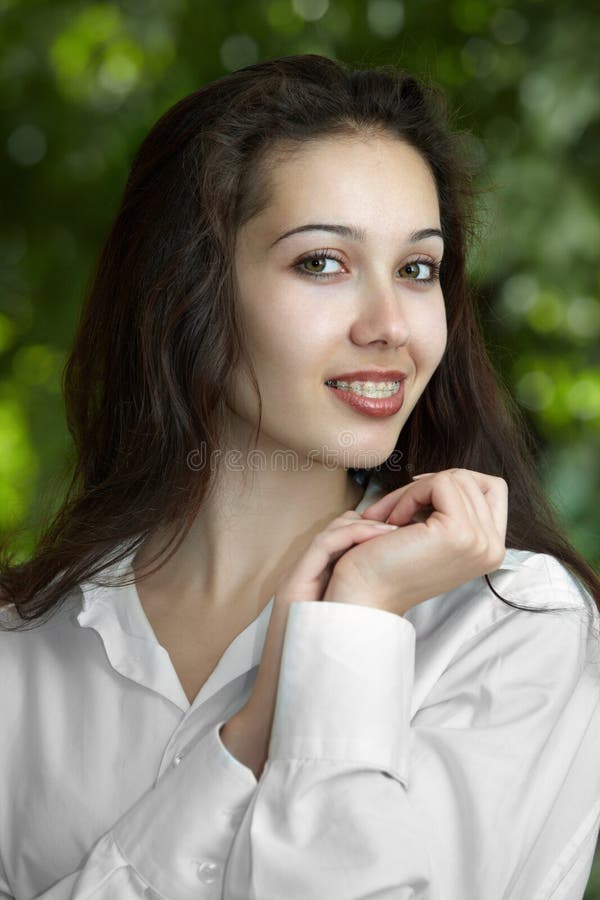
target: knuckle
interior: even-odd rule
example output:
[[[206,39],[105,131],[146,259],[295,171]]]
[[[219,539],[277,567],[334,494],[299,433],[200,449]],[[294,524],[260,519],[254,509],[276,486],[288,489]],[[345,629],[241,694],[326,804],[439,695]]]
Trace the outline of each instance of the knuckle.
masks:
[[[449,471],[452,476],[452,478],[462,484],[465,484],[465,482],[472,482],[473,479],[469,470],[458,468],[456,468]]]
[[[460,467],[454,467],[446,471],[450,474],[455,477],[468,478],[472,478],[472,470]]]
[[[478,529],[472,528],[469,533],[471,538],[468,549],[472,556],[476,558],[482,557],[486,555],[489,547],[489,542],[486,534]]]
[[[479,473],[474,470],[466,469],[457,469],[457,475],[463,482],[467,482],[472,485],[479,487],[479,483],[478,476],[480,476],[484,473]],[[487,475],[483,476],[487,479]]]

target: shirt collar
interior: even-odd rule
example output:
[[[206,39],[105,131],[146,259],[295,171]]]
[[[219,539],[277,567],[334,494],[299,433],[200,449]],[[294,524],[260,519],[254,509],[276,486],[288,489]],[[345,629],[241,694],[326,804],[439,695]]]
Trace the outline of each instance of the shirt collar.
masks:
[[[100,577],[109,584],[101,585],[91,580],[80,583],[82,598],[81,609],[73,619],[82,627],[94,629],[100,637],[111,666],[122,675],[165,696],[185,712],[190,706],[167,652],[159,643],[141,604],[134,584],[120,585],[117,581],[124,576],[128,581],[132,576],[131,563],[138,547],[128,551],[121,560],[107,563]],[[194,701],[194,707],[207,700],[225,685],[259,665],[274,600],[272,596],[262,611],[231,643]],[[355,509],[360,512],[386,492],[371,472],[362,497]],[[116,557],[125,545],[120,544],[112,554]]]

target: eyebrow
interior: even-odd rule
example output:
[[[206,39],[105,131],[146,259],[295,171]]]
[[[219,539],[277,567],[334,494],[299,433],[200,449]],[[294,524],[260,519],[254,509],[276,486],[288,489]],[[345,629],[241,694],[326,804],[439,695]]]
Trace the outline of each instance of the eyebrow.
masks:
[[[285,238],[297,233],[307,231],[318,230],[332,232],[352,240],[364,243],[366,240],[366,231],[356,226],[348,226],[339,224],[317,223],[303,225],[286,232],[275,240],[269,247],[272,247]],[[408,239],[410,244],[431,237],[439,237],[443,240],[442,232],[436,228],[424,228],[411,233]]]

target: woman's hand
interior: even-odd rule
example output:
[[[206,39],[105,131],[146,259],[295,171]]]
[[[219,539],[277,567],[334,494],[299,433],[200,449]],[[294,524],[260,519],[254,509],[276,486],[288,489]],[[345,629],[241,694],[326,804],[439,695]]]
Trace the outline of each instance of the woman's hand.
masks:
[[[334,519],[313,538],[308,548],[298,561],[283,577],[276,591],[258,672],[250,697],[247,702],[221,729],[221,737],[227,749],[259,778],[267,758],[278,683],[284,636],[290,604],[295,601],[320,601],[328,583],[335,562],[353,545],[368,542],[372,538],[396,530],[394,525],[382,526],[381,521],[365,519],[352,509]]]
[[[365,509],[364,514],[381,521],[389,521],[402,527],[376,541],[349,549],[335,566],[323,600],[371,606],[401,615],[420,602],[451,590],[468,581],[498,569],[505,553],[508,489],[504,479],[469,470],[457,468],[420,476],[410,484],[389,493]],[[432,508],[431,514],[423,521],[422,511]]]
[[[224,742],[230,751],[259,777],[267,757],[278,683],[282,649],[289,606],[293,601],[313,601],[344,602],[371,606],[401,615],[414,605],[496,569],[504,558],[507,517],[507,484],[503,479],[464,469],[452,469],[423,476],[383,497],[364,510],[363,515],[351,510],[333,520],[315,537],[302,557],[284,577],[277,590],[256,680],[248,703],[220,729]],[[392,523],[391,529],[378,528],[386,519]]]

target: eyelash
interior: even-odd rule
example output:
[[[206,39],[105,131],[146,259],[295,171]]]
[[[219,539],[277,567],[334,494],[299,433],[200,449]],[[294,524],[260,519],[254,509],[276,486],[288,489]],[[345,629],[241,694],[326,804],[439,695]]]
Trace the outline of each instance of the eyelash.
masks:
[[[325,249],[314,251],[300,259],[293,267],[296,270],[302,275],[322,280],[326,280],[340,273],[325,273],[327,274],[309,272],[302,268],[302,264],[308,261],[313,260],[332,259],[342,264],[345,262],[339,256],[326,247]],[[405,265],[415,264],[423,264],[429,267],[431,274],[429,278],[412,278],[406,279],[414,281],[419,284],[431,284],[435,281],[439,280],[440,265],[428,259],[419,257],[406,262]]]

